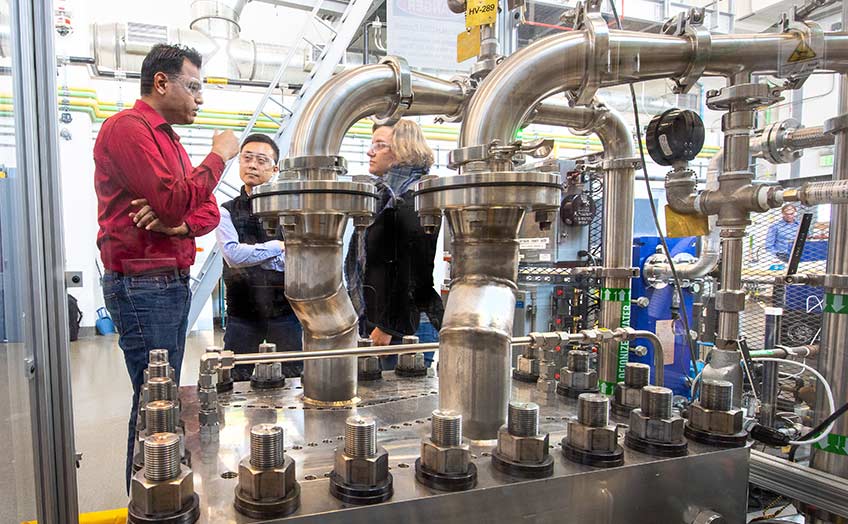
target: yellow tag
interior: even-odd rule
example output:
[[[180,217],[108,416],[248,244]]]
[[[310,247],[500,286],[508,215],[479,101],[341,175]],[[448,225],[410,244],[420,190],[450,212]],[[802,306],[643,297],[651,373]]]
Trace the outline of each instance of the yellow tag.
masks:
[[[709,234],[708,220],[706,216],[691,214],[681,214],[674,211],[670,206],[666,205],[665,207],[667,236],[673,238],[677,238],[693,236],[703,236]]]
[[[495,24],[497,17],[497,10],[498,4],[497,0],[468,0],[466,10],[466,27],[474,27],[484,25]]]
[[[5,171],[0,171],[0,179],[4,179],[7,178],[7,175]]]
[[[476,26],[461,33],[457,37],[457,63],[463,62],[471,58],[478,56],[480,51],[480,26]]]
[[[802,40],[788,59],[788,62],[791,63],[812,59],[816,57],[816,53]]]
[[[228,84],[228,80],[227,78],[217,77],[206,77],[205,81],[207,84],[214,85],[226,85]]]

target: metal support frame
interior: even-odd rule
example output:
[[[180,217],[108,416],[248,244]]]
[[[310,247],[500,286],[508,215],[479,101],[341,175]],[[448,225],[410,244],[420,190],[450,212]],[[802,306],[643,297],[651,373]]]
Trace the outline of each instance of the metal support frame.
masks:
[[[56,62],[53,41],[53,11],[50,3],[11,0],[11,21],[14,101],[19,110],[14,113],[18,168],[32,183],[27,186],[26,218],[28,239],[23,246],[32,265],[21,278],[29,283],[29,296],[24,298],[31,314],[24,338],[32,342],[32,366],[34,370],[30,384],[31,419],[36,473],[36,493],[38,521],[44,523],[78,523],[78,509],[68,337],[67,302],[64,283],[64,259],[61,192],[56,101]]]

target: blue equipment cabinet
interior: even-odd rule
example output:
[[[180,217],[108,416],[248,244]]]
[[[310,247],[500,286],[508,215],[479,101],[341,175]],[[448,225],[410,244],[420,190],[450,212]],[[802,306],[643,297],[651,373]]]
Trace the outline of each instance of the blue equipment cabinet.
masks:
[[[673,354],[670,348],[665,349],[666,361],[664,368],[664,386],[673,390],[675,395],[689,396],[689,388],[685,380],[690,375],[690,356],[682,320],[678,316],[683,314],[684,308],[672,308],[675,289],[670,285],[660,289],[649,287],[642,278],[634,278],[632,282],[632,298],[647,297],[650,301],[648,307],[631,306],[631,326],[635,329],[657,332],[657,323],[660,322],[660,332],[673,330],[674,336]],[[652,235],[634,238],[633,255],[634,267],[643,268],[646,259],[657,252],[657,247],[661,245],[659,238]],[[693,255],[697,254],[697,237],[692,237],[666,239],[673,256],[682,253],[689,253]],[[630,361],[646,363],[652,366],[651,383],[655,383],[653,364],[653,347],[646,339],[636,339],[630,345],[642,345],[648,348],[648,354],[643,357],[630,356]],[[691,315],[694,297],[689,288],[684,288],[683,292],[686,311],[690,327],[694,325]]]

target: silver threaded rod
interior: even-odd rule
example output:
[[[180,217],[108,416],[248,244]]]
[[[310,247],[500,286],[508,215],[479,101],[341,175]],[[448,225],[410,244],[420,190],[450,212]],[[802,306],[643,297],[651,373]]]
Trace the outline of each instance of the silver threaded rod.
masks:
[[[176,433],[176,411],[174,403],[169,400],[158,400],[150,402],[146,406],[146,428],[149,434],[162,433]]]
[[[170,365],[166,362],[152,362],[147,366],[148,374],[148,378],[165,377],[169,378],[169,371]]]
[[[180,456],[179,437],[173,433],[156,433],[144,440],[145,479],[155,482],[172,480],[180,474]]]
[[[539,416],[539,407],[536,403],[511,401],[508,406],[507,427],[509,434],[516,436],[534,436],[538,434]]]
[[[250,447],[251,451],[250,462],[254,467],[261,469],[271,469],[281,467],[284,462],[284,433],[282,428],[273,424],[257,424],[251,428],[250,439]]]
[[[650,370],[650,366],[640,363],[627,363],[625,369],[625,377],[624,382],[628,387],[637,388],[641,388],[649,384]]]
[[[721,380],[703,380],[701,386],[701,394],[700,396],[701,404],[705,409],[709,409],[721,411],[729,411],[732,406],[732,383]]]
[[[588,352],[580,350],[570,350],[567,355],[567,369],[576,372],[585,372],[589,371],[590,354]]]
[[[673,393],[671,389],[663,387],[649,385],[642,388],[641,399],[641,410],[644,416],[654,419],[667,419],[672,417],[672,407]]]
[[[578,422],[583,425],[591,427],[603,427],[609,424],[609,399],[604,395],[596,393],[584,393],[578,396]]]
[[[172,398],[172,389],[173,381],[168,377],[151,377],[148,382],[149,399],[150,401],[159,400],[169,400],[173,401],[177,399]]]
[[[462,442],[462,417],[460,413],[450,410],[435,410],[432,414],[432,418],[431,437],[434,443],[440,446],[460,446]]]
[[[148,352],[149,364],[161,363],[168,364],[169,362],[168,350],[164,349],[153,349]]]
[[[375,422],[372,418],[359,416],[351,417],[346,420],[345,435],[345,442],[344,451],[347,456],[358,458],[366,458],[376,455],[376,426]]]

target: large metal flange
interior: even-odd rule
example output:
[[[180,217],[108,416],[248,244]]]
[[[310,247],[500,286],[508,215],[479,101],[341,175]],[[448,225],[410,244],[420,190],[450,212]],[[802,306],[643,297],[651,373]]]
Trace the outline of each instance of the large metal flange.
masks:
[[[261,217],[274,217],[305,213],[341,213],[355,215],[371,215],[376,211],[377,197],[376,187],[371,183],[331,180],[297,180],[284,179],[256,187],[251,197],[251,202],[254,213]]]
[[[268,501],[254,500],[244,495],[240,487],[236,485],[235,490],[234,506],[238,512],[251,518],[263,520],[268,519],[285,517],[295,512],[300,506],[300,497],[301,489],[299,483],[295,482],[284,498],[277,500]]]
[[[682,76],[671,79],[674,84],[672,91],[677,94],[685,94],[694,86],[703,74],[709,61],[711,50],[711,34],[703,25],[705,14],[705,8],[692,8],[687,12],[681,13],[666,22],[662,29],[663,33],[676,36],[681,36],[688,39],[693,49],[692,55],[694,58],[690,63],[686,71]]]
[[[128,507],[127,524],[191,524],[197,521],[200,516],[199,498],[197,494],[193,494],[191,500],[179,512],[165,515],[161,514],[152,515],[143,513],[131,502]]]
[[[447,209],[456,209],[470,207],[520,207],[531,208],[535,210],[558,209],[560,203],[561,187],[558,175],[536,172],[522,173],[509,171],[501,172],[474,173],[444,177],[433,177],[422,179],[415,195],[416,209],[423,213],[432,213]]]
[[[751,110],[783,100],[779,88],[774,88],[766,84],[760,83],[746,83],[727,86],[717,90],[711,90],[707,92],[706,103],[707,107],[713,110],[727,111],[731,109],[731,106],[742,106],[747,109]]]
[[[585,68],[580,87],[573,93],[573,105],[589,105],[598,91],[605,76],[612,74],[611,67],[614,62],[610,55],[610,32],[609,27],[600,12],[600,0],[588,0],[577,3],[574,29],[586,30],[587,62],[590,66]]]

